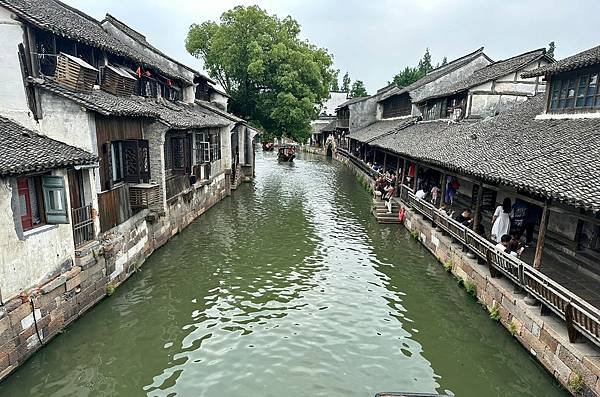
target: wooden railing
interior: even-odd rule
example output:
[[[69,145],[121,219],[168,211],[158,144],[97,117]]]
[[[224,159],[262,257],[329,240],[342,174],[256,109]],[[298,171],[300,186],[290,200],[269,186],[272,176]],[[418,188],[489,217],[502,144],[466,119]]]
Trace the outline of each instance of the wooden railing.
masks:
[[[487,261],[493,276],[499,271],[516,285],[529,293],[542,303],[542,305],[555,313],[566,322],[570,341],[575,342],[578,335],[582,335],[600,347],[600,310],[588,302],[531,266],[520,260],[496,249],[494,243],[477,234],[469,228],[460,224],[437,209],[431,204],[417,198],[407,186],[402,185],[400,191],[402,201],[420,213],[425,217],[433,220],[435,224],[466,247],[476,255]]]
[[[98,194],[98,201],[101,231],[104,232],[121,223],[128,219],[131,215],[131,211],[129,197],[129,193],[127,184],[122,184],[110,190],[102,192]]]
[[[95,240],[94,221],[92,214],[92,206],[90,205],[78,208],[71,209],[72,217],[71,216],[73,232],[74,244],[77,249],[86,243]]]

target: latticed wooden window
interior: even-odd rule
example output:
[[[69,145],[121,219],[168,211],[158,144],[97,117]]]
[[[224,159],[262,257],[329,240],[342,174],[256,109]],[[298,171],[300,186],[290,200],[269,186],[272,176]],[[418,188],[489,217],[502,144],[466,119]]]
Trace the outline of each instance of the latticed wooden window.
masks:
[[[210,146],[209,135],[207,131],[195,132],[195,138],[196,164],[207,163],[205,162],[210,162]]]
[[[549,107],[549,112],[574,111],[583,110],[600,109],[600,92],[598,89],[598,82],[599,72],[597,71],[589,71],[576,74],[565,75],[564,77],[556,78],[552,78],[551,85]]]

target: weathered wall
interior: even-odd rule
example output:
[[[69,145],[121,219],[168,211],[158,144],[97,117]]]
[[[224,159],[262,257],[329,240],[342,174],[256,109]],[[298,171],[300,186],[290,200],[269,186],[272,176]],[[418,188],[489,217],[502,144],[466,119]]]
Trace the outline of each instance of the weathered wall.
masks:
[[[51,138],[82,149],[92,153],[97,154],[95,119],[94,114],[85,110],[81,106],[70,100],[62,98],[53,94],[41,91],[42,119],[39,120],[39,126],[38,130],[43,134]]]
[[[28,113],[30,112],[27,101],[18,54],[18,45],[23,43],[23,32],[22,25],[13,19],[10,12],[0,6],[0,113],[5,116],[33,129],[35,123]]]
[[[101,236],[102,243],[93,244],[73,256],[75,261],[66,263],[63,272],[54,274],[52,278],[29,290],[28,302],[24,302],[18,297],[6,302],[0,309],[0,379],[5,377],[20,365],[32,354],[74,320],[83,314],[133,274],[152,253],[208,209],[230,193],[228,174],[223,172],[209,183],[199,184],[170,202],[164,215],[146,210],[139,212],[122,224],[108,231]],[[15,241],[11,241],[10,253],[14,253]],[[0,194],[6,194],[4,186],[0,184]],[[31,253],[39,257],[40,248]],[[1,215],[8,211],[0,211],[0,221],[5,222]],[[70,236],[71,230],[69,225],[64,225]],[[0,238],[0,244],[6,244],[6,238]],[[68,241],[67,236],[61,236],[61,241]],[[10,252],[2,245],[2,253]],[[52,255],[43,255],[45,262]],[[43,251],[48,252],[46,241]],[[6,202],[1,195],[0,203]],[[69,244],[73,252],[72,239]],[[2,223],[0,230],[6,230]]]
[[[349,105],[350,116],[350,120],[349,131],[352,132],[363,127],[371,124],[377,121],[377,106],[378,96],[374,96],[356,103]]]
[[[420,102],[424,98],[429,97],[434,95],[442,90],[446,89],[449,85],[470,75],[476,70],[477,70],[491,63],[485,56],[481,55],[465,65],[443,76],[410,92],[411,98],[414,102]]]
[[[26,232],[22,231],[20,220],[16,178],[0,179],[0,292],[4,300],[8,299],[18,294],[21,289],[27,289],[66,264],[72,263],[74,256],[74,245],[71,224],[45,225]],[[51,174],[65,177],[66,183],[66,172],[58,169]],[[66,197],[69,197],[68,184],[66,184]]]

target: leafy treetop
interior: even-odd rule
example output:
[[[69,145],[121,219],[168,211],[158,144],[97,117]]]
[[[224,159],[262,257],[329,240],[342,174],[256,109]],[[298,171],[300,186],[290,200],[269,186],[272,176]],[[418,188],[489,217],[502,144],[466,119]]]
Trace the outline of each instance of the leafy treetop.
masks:
[[[368,94],[366,88],[362,80],[356,80],[352,85],[352,87],[350,93],[350,97],[354,98],[359,97],[363,97],[368,96]]]
[[[348,72],[346,72],[342,80],[342,91],[347,92],[349,92],[351,87],[351,80]]]
[[[209,21],[190,26],[185,46],[189,53],[203,60],[209,75],[217,81],[231,97],[230,110],[276,137],[284,136],[303,142],[310,134],[310,121],[318,116],[318,105],[328,98],[335,72],[332,68],[332,57],[327,51],[299,38],[300,25],[289,16],[282,19],[269,14],[258,6],[238,6],[222,14],[219,22]]]
[[[431,61],[432,60],[429,48],[427,48],[421,60],[419,60],[417,67],[413,67],[407,66],[399,73],[394,76],[393,81],[396,84],[401,87],[405,87],[413,83],[421,78],[434,69],[433,68]],[[444,56],[441,66],[447,65],[447,58]]]

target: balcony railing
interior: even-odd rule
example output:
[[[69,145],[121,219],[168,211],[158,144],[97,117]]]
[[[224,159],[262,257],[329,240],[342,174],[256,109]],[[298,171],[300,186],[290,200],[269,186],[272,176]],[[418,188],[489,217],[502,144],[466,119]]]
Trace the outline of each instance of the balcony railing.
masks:
[[[98,194],[98,202],[100,219],[101,231],[104,232],[122,223],[131,217],[131,211],[128,184],[121,184],[110,190],[102,192]]]
[[[74,208],[71,210],[72,216],[72,221],[74,244],[76,248],[78,248],[95,239],[94,220],[92,214],[92,206],[90,205],[78,208]]]
[[[531,266],[515,257],[509,255],[496,249],[494,244],[467,227],[460,224],[443,213],[430,203],[423,200],[418,199],[406,185],[402,185],[400,194],[401,200],[421,214],[426,218],[431,219],[445,232],[454,238],[477,256],[487,261],[492,276],[501,273],[509,279],[518,287],[525,290],[542,303],[542,305],[555,313],[566,322],[570,341],[575,342],[579,333],[600,347],[600,310],[572,292]]]

